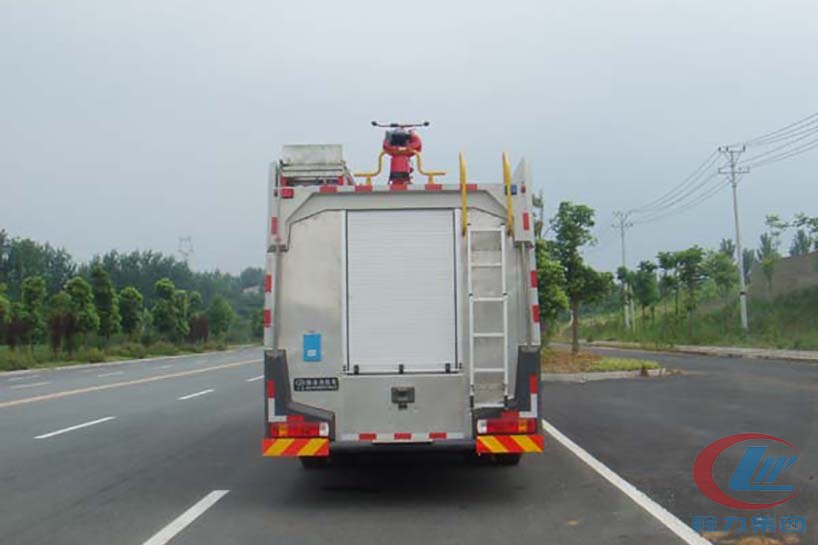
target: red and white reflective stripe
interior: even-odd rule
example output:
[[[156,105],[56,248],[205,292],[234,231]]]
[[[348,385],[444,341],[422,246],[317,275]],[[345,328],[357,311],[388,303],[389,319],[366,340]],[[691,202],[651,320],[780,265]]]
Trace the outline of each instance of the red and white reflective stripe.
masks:
[[[266,380],[266,389],[268,422],[272,423],[275,422],[287,422],[287,415],[276,415],[275,406],[275,384],[273,380]]]
[[[264,339],[264,346],[268,347],[272,347],[273,340],[272,319],[272,312],[274,300],[273,285],[273,276],[275,261],[275,254],[271,253],[267,253],[266,258],[266,271],[265,280],[264,303],[263,323]]]
[[[299,188],[299,191],[309,191],[323,193],[354,193],[391,192],[410,192],[417,191],[424,192],[461,191],[460,184],[453,184],[423,183],[417,181],[414,183],[401,183],[370,185],[368,184],[344,185],[327,185],[307,186]],[[467,191],[476,191],[480,190],[479,184],[473,183],[467,183]]]
[[[538,418],[538,395],[539,377],[535,374],[529,376],[530,405],[528,411],[521,411],[518,415],[522,418]]]
[[[531,333],[532,345],[541,345],[540,312],[539,305],[538,282],[535,246],[531,245],[528,251],[528,261],[531,268],[530,275],[529,298],[529,303],[531,307],[531,314],[532,322]]]
[[[465,434],[461,432],[396,432],[386,433],[365,432],[361,433],[350,433],[341,435],[341,439],[345,441],[366,441],[389,442],[424,442],[449,439],[465,439]]]

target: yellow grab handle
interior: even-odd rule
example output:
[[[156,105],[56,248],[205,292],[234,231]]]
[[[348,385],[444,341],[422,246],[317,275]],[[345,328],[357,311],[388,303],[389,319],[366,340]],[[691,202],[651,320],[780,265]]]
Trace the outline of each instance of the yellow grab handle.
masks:
[[[353,176],[358,177],[365,177],[367,181],[367,185],[372,185],[372,177],[378,176],[381,172],[383,159],[385,152],[382,150],[378,156],[378,166],[376,171],[372,172],[354,173]]]
[[[461,218],[461,224],[462,236],[466,234],[468,224],[467,213],[467,177],[465,160],[462,151],[459,154],[459,170],[461,193],[461,203],[462,207]]]
[[[511,189],[511,168],[507,153],[503,152],[502,156],[503,166],[503,177],[506,195],[507,217],[507,234],[511,236],[514,232],[514,216]]]

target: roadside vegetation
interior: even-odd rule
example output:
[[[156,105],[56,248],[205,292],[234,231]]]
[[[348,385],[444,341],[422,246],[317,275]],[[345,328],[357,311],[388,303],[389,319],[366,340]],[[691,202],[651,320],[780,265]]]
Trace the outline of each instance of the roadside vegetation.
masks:
[[[155,252],[110,253],[93,258],[89,263],[77,265],[66,251],[26,239],[12,238],[0,230],[0,371],[40,366],[174,355],[181,353],[223,349],[230,343],[247,343],[259,340],[262,332],[261,322],[263,271],[255,268],[245,269],[239,277],[217,272],[198,273],[191,271],[186,263]]]
[[[792,256],[805,255],[818,249],[818,219],[799,214],[786,223],[776,216],[767,216],[768,231],[761,235],[757,249],[744,249],[744,274],[746,283],[763,283],[748,304],[750,331],[747,336],[741,331],[738,298],[738,268],[735,258],[735,245],[726,238],[717,249],[706,250],[698,246],[678,251],[659,252],[655,261],[642,261],[635,271],[620,268],[617,274],[619,290],[586,311],[592,316],[580,325],[581,335],[585,340],[627,341],[660,347],[681,344],[766,347],[770,348],[818,350],[818,288],[812,287],[775,296],[772,288],[778,262],[781,258],[782,235],[788,230],[794,230],[788,252]],[[625,307],[633,309],[627,326],[625,320]],[[749,275],[757,261],[756,274]],[[567,332],[561,332],[562,338],[568,338]]]
[[[595,372],[628,371],[636,371],[658,369],[659,365],[655,361],[649,360],[625,358],[609,357],[598,354],[586,352],[575,354],[566,350],[554,349],[543,349],[541,359],[541,371],[547,373],[572,373]]]

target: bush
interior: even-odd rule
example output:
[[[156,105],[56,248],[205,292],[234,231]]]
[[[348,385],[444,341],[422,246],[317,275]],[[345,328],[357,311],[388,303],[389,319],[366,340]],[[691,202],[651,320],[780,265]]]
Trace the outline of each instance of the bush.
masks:
[[[204,351],[223,351],[227,349],[227,345],[225,341],[220,340],[218,341],[209,341],[204,344]]]
[[[175,345],[167,341],[159,341],[152,344],[147,347],[147,353],[154,356],[173,356],[179,354],[179,348]]]
[[[84,361],[90,363],[101,363],[105,361],[105,353],[101,350],[97,348],[90,348],[83,351],[77,355],[77,361]]]
[[[143,344],[134,342],[125,342],[125,343],[113,346],[110,349],[110,353],[113,355],[130,359],[144,359],[147,355],[147,349]]]

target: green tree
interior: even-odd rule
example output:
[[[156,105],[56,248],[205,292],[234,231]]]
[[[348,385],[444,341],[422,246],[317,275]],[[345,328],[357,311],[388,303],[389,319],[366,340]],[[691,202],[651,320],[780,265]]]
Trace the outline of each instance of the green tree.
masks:
[[[202,342],[207,340],[209,335],[209,321],[206,313],[202,296],[198,291],[190,291],[187,295],[188,319],[188,340],[195,342]]]
[[[731,289],[737,284],[739,279],[736,265],[732,259],[721,251],[716,252],[709,252],[706,256],[703,266],[706,276],[713,280],[722,298],[727,298]]]
[[[798,229],[793,238],[789,251],[790,256],[797,256],[809,254],[813,245],[813,241],[810,235],[803,229]]]
[[[762,233],[759,240],[760,244],[756,254],[766,281],[768,293],[771,295],[775,268],[780,257],[778,250],[780,243],[774,232]]]
[[[189,320],[190,316],[189,309],[189,301],[187,291],[177,289],[174,293],[172,300],[177,313],[176,334],[175,340],[178,341],[186,337],[190,331]]]
[[[163,278],[155,283],[154,290],[156,301],[152,310],[153,322],[158,333],[164,338],[175,342],[181,339],[182,333],[180,330],[179,325],[183,317],[181,310],[177,307],[178,300],[177,291],[172,281],[168,278]]]
[[[0,282],[0,344],[6,338],[8,325],[11,321],[11,303],[5,294],[6,292],[6,285]],[[0,235],[2,235],[3,231],[0,231]]]
[[[678,256],[676,252],[667,252],[660,252],[657,256],[659,266],[662,270],[659,286],[663,299],[673,295],[675,303],[675,315],[678,316],[680,308],[680,285],[677,268],[678,264]]]
[[[42,340],[45,332],[45,328],[44,307],[46,295],[46,287],[45,280],[40,276],[31,276],[24,279],[22,285],[21,299],[22,311],[22,318],[27,324],[25,336],[22,340],[30,345]]]
[[[121,319],[122,330],[132,341],[141,328],[143,315],[143,296],[134,286],[129,286],[120,291],[119,298],[119,311]]]
[[[549,222],[555,238],[551,245],[553,257],[558,260],[562,267],[565,280],[565,292],[568,297],[572,316],[572,352],[579,353],[579,340],[578,336],[580,304],[596,302],[611,290],[613,283],[613,276],[608,273],[598,273],[584,263],[581,253],[581,248],[594,241],[591,230],[594,225],[594,210],[587,206],[562,201],[555,216]]]
[[[547,338],[551,335],[559,314],[568,309],[568,299],[564,290],[565,280],[564,273],[560,263],[552,258],[549,246],[549,242],[542,239],[537,239],[535,253],[537,264],[538,298],[541,325]]]
[[[679,280],[685,291],[685,307],[687,311],[688,321],[688,335],[692,338],[693,319],[693,315],[698,305],[699,291],[705,278],[705,271],[703,266],[705,253],[701,247],[694,246],[690,248],[677,253],[678,273]]]
[[[800,213],[795,215],[794,219],[792,223],[794,226],[800,229],[806,230],[813,245],[813,250],[818,251],[818,217],[810,217],[802,213]]]
[[[228,301],[223,296],[217,296],[213,301],[208,311],[208,318],[210,330],[215,337],[221,337],[226,334],[235,317],[234,311]]]
[[[100,320],[94,305],[94,297],[92,287],[84,278],[77,276],[68,281],[66,284],[65,290],[71,298],[71,309],[76,321],[76,334],[82,335],[83,343],[87,343],[87,338],[88,334],[97,332],[100,324]],[[71,350],[75,346],[72,341]]]
[[[728,238],[723,238],[720,242],[719,249],[719,253],[723,254],[731,259],[735,259],[736,252],[736,248],[735,244],[733,240]]]
[[[756,262],[756,256],[755,251],[749,248],[744,248],[742,252],[743,260],[742,259],[743,266],[743,270],[742,272],[744,276],[746,284],[749,284],[751,279],[750,274],[753,266]]]
[[[76,332],[76,327],[77,321],[73,311],[74,309],[71,296],[65,291],[60,291],[50,298],[46,314],[49,333],[49,343],[56,358],[64,347],[69,347],[73,346],[72,339]]]
[[[655,317],[655,305],[659,300],[659,288],[656,274],[657,266],[654,262],[644,260],[640,262],[637,270],[633,276],[633,288],[634,296],[641,309],[643,321],[645,317],[646,309],[650,308],[652,317]]]
[[[111,336],[119,332],[121,327],[121,320],[118,297],[116,291],[108,273],[98,263],[91,268],[91,283],[93,294],[94,304],[99,320],[99,333],[106,343],[109,341]]]

